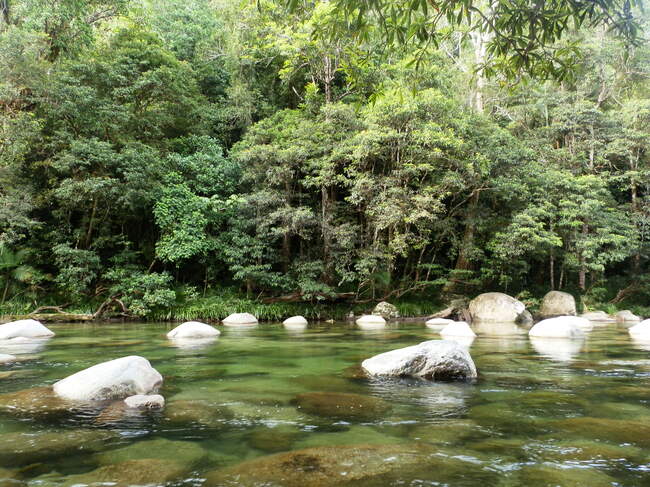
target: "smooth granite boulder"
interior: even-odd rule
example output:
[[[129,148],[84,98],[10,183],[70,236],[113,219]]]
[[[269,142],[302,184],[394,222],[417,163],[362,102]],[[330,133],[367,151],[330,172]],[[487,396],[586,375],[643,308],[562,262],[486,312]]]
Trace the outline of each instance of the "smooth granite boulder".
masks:
[[[543,298],[539,314],[543,318],[549,318],[559,316],[576,316],[576,305],[574,297],[569,293],[558,291],[550,291]]]
[[[10,339],[20,337],[26,338],[49,337],[53,336],[56,334],[50,330],[38,321],[31,319],[26,319],[24,320],[19,320],[0,325],[0,340]]]
[[[138,356],[129,356],[101,363],[81,371],[55,383],[53,389],[56,395],[64,399],[74,401],[100,401],[114,399],[119,399],[138,394],[148,394],[157,392],[163,381],[162,377],[145,358]]]
[[[201,322],[193,321],[182,323],[182,324],[172,330],[167,334],[167,338],[174,339],[199,338],[208,338],[215,337],[220,335],[220,331],[209,325]]]
[[[476,367],[467,349],[454,341],[438,340],[433,340],[420,343],[420,344],[391,351],[380,354],[363,361],[361,365],[364,371],[371,377],[414,377],[437,381],[462,380],[475,379],[477,375]]]

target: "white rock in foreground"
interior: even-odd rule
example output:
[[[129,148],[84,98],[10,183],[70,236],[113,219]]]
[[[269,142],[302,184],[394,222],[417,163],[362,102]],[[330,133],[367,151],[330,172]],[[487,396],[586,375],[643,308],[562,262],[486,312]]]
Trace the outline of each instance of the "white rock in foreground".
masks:
[[[476,337],[476,335],[467,322],[460,321],[458,322],[453,322],[447,325],[440,331],[440,335],[444,337]]]
[[[135,395],[127,397],[124,401],[127,407],[137,409],[160,409],[164,407],[165,402],[164,397],[158,394],[152,395]]]
[[[6,354],[1,354],[0,352],[0,364],[6,364],[11,363],[16,361],[17,359],[14,355]]]
[[[425,325],[430,328],[435,329],[439,329],[449,324],[454,322],[454,320],[443,318],[433,318],[425,322]]]
[[[182,323],[182,324],[170,331],[166,336],[171,339],[190,338],[201,338],[214,337],[220,335],[220,331],[209,325],[201,322],[193,321]]]
[[[467,349],[453,341],[439,340],[431,340],[416,345],[391,351],[374,356],[362,362],[362,368],[371,376],[406,377],[406,376],[417,377],[433,380],[462,380],[473,379],[477,377],[477,371],[474,363]]]
[[[258,324],[257,318],[253,315],[249,313],[234,313],[223,319],[222,323],[227,326],[255,325]]]
[[[290,327],[304,327],[308,325],[308,323],[307,319],[302,316],[293,316],[283,321],[283,325]]]
[[[31,319],[26,319],[7,323],[0,326],[0,339],[9,339],[19,337],[29,338],[55,336],[55,333],[50,330],[38,321]]]
[[[55,383],[53,387],[55,394],[64,399],[76,401],[94,401],[125,398],[129,396],[141,394],[148,394],[156,392],[164,380],[159,372],[155,370],[145,358],[138,356],[128,356],[106,362],[101,363],[81,371]]]
[[[583,320],[589,322],[586,319],[577,317],[557,317],[540,321],[531,328],[528,335],[532,337],[555,338],[582,338],[584,335],[581,327],[576,320]]]
[[[628,333],[633,337],[643,339],[650,339],[650,319],[646,319],[628,329]]]

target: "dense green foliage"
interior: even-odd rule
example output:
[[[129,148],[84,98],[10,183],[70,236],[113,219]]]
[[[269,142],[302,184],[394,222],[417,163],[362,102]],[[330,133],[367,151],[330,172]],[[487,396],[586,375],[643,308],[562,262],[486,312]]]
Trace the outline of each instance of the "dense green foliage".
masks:
[[[578,292],[585,303],[642,303],[650,293],[646,275],[650,254],[650,51],[641,41],[647,18],[631,16],[615,2],[605,2],[594,12],[573,12],[559,1],[557,24],[535,29],[522,2],[507,3],[521,10],[519,17],[491,11],[498,22],[491,31],[468,14],[478,3],[448,2],[453,21],[429,24],[426,2],[413,5],[413,25],[404,23],[403,36],[418,35],[418,21],[437,34],[435,45],[391,43],[378,5],[390,8],[390,2],[316,2],[286,11],[286,2],[260,1],[249,4],[211,0],[61,0],[49,1],[16,0],[5,2],[0,26],[0,312],[20,312],[55,303],[92,311],[108,299],[140,317],[221,317],[229,311],[256,309],[270,317],[293,311],[312,316],[338,315],[383,299],[435,304],[450,295],[499,290],[532,296],[557,287]],[[365,13],[361,26],[349,21],[352,12]],[[430,306],[416,304],[411,312],[431,312]]]

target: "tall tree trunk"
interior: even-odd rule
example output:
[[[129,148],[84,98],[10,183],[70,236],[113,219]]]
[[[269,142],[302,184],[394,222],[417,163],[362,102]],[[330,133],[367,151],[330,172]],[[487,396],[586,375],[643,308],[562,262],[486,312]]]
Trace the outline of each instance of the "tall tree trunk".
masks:
[[[2,18],[5,24],[9,26],[10,20],[10,9],[9,0],[0,0],[0,13],[2,14]]]
[[[583,253],[581,252],[579,259],[580,266],[579,273],[579,287],[582,291],[586,291],[586,274],[587,272],[585,258]],[[588,226],[585,222],[582,227],[582,233],[583,237],[586,237],[588,230]]]
[[[555,289],[555,257],[552,251],[549,258],[549,267],[550,285],[550,289],[553,290]]]
[[[472,269],[472,263],[469,256],[474,245],[475,229],[480,191],[476,190],[471,195],[468,205],[468,208],[465,220],[466,224],[462,240],[454,270],[451,274],[451,278],[443,289],[443,293],[455,293],[458,289],[458,283],[453,280],[454,275],[462,273],[462,271],[468,271]]]

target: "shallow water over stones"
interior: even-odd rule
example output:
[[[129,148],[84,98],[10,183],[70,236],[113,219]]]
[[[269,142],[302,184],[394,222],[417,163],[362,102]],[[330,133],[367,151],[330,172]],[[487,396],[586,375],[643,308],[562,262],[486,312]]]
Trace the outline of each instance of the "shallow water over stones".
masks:
[[[631,340],[625,328],[614,324],[597,327],[576,345],[559,340],[548,347],[530,342],[524,330],[475,329],[479,335],[469,348],[480,374],[476,383],[431,383],[415,379],[371,380],[356,372],[363,358],[440,337],[422,323],[390,324],[384,330],[368,331],[346,323],[332,326],[313,324],[299,333],[287,331],[281,324],[261,324],[242,333],[223,328],[218,340],[180,347],[164,337],[173,324],[105,324],[53,325],[56,336],[16,363],[0,365],[0,485],[40,487],[109,483],[113,485],[236,486],[394,486],[590,486],[636,487],[650,484],[650,362],[647,351]],[[167,399],[164,410],[129,412],[111,402],[76,406],[74,410],[46,393],[55,381],[95,364],[126,355],[144,355],[166,379],[160,392]]]

